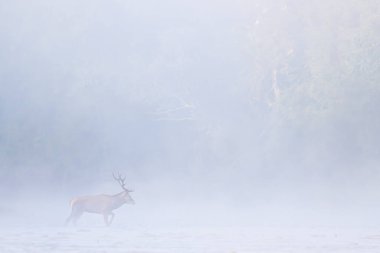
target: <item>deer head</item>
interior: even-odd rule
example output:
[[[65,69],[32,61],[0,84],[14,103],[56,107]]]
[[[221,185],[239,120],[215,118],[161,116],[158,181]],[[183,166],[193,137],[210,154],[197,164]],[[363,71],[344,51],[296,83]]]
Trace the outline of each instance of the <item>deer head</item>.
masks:
[[[124,191],[121,195],[125,203],[129,203],[133,204],[135,203],[133,199],[132,198],[129,193],[132,192],[133,192],[133,190],[127,189],[125,185],[125,181],[126,177],[121,175],[119,172],[116,176],[113,172],[113,178],[117,181]]]

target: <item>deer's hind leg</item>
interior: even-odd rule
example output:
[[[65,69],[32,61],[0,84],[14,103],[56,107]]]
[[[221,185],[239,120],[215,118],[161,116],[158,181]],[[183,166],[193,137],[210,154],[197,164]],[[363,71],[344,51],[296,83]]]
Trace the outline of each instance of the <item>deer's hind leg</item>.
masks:
[[[68,225],[71,221],[75,226],[77,221],[80,218],[83,213],[83,211],[78,208],[74,206],[72,209],[70,216],[66,219],[65,224],[66,225]]]

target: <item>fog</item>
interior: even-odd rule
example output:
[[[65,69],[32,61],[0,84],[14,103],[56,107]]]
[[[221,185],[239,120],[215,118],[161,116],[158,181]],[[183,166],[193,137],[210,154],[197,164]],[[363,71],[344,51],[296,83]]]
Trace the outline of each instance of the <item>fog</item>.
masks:
[[[254,228],[283,227],[289,228],[334,227],[379,229],[379,205],[380,119],[377,110],[380,105],[380,7],[377,1],[299,1],[295,0],[143,1],[92,1],[2,0],[0,4],[0,197],[0,223],[4,228],[55,229],[53,233],[69,229],[105,229],[102,215],[84,213],[76,227],[64,227],[64,221],[70,213],[70,200],[75,197],[99,194],[115,194],[123,191],[112,175],[118,172],[126,176],[126,184],[136,205],[124,205],[113,212],[117,215],[111,227],[125,232],[142,228],[153,231],[169,227],[175,230],[191,227],[205,228],[246,227]],[[176,252],[210,252],[199,248],[192,251],[180,250]],[[75,246],[72,252],[89,252]],[[157,252],[147,247],[144,252]],[[282,233],[275,230],[274,237]]]

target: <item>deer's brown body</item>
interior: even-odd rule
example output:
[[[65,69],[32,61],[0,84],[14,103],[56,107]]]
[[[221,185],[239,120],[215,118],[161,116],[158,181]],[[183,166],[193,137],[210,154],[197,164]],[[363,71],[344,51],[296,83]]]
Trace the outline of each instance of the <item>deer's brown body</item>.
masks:
[[[72,210],[70,216],[66,219],[66,224],[72,222],[75,224],[76,222],[84,212],[102,214],[105,222],[107,226],[111,224],[114,218],[114,214],[112,211],[127,203],[134,203],[134,201],[129,194],[131,191],[125,188],[124,182],[125,178],[121,178],[119,174],[119,178],[113,177],[118,181],[122,187],[124,191],[114,195],[109,195],[103,194],[99,195],[85,196],[74,198],[71,202],[71,206]]]

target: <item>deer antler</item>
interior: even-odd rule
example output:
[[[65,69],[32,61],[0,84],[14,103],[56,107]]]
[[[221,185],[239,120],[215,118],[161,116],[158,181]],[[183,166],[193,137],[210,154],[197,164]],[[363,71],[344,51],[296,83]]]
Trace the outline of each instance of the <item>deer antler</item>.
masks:
[[[132,192],[132,190],[127,189],[125,186],[125,182],[126,176],[122,176],[118,171],[117,176],[115,176],[114,172],[113,174],[113,178],[119,183],[123,190],[127,191],[128,192]]]

